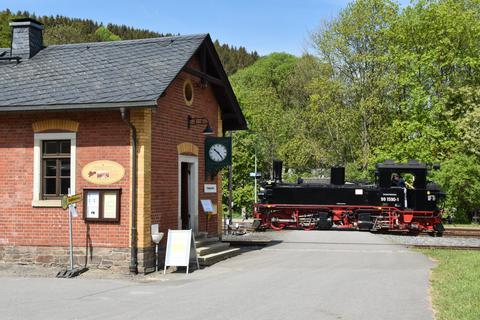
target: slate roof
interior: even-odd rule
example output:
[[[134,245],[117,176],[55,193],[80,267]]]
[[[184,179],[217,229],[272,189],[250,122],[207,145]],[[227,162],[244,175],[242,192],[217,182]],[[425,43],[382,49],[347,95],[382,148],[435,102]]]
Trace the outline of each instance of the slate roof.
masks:
[[[19,110],[52,109],[52,106],[73,105],[93,104],[138,103],[143,106],[156,104],[156,100],[165,90],[207,37],[207,34],[157,38],[137,40],[59,45],[51,45],[42,50],[33,57],[19,62],[0,60],[0,111]],[[0,49],[0,55],[4,50],[8,56],[11,49]]]

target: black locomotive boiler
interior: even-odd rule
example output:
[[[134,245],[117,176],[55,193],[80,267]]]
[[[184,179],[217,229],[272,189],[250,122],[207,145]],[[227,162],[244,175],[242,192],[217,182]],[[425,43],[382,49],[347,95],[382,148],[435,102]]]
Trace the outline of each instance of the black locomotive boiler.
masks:
[[[273,180],[261,182],[262,189],[259,195],[259,203],[254,204],[254,215],[256,219],[256,225],[260,229],[270,228],[276,230],[287,228],[293,228],[309,230],[316,229],[352,229],[376,231],[381,230],[398,230],[414,232],[426,231],[435,234],[441,234],[444,230],[441,218],[441,210],[439,206],[445,195],[436,184],[427,180],[427,176],[429,169],[429,165],[412,160],[407,163],[397,163],[388,160],[376,165],[376,180],[374,184],[362,184],[345,182],[345,169],[341,167],[331,167],[330,183],[309,182],[287,183],[282,182],[282,161],[274,161]],[[405,182],[401,175],[410,176],[411,183]]]

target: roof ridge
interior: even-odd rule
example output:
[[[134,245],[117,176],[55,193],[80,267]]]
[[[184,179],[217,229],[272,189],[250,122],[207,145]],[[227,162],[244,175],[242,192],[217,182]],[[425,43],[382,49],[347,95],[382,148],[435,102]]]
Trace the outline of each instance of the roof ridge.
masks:
[[[95,46],[117,46],[134,44],[141,43],[149,43],[163,41],[173,40],[177,39],[200,38],[205,38],[210,34],[206,33],[202,33],[196,34],[173,36],[163,37],[148,38],[136,39],[124,40],[112,41],[90,42],[80,43],[62,44],[50,45],[45,48],[55,48],[72,47]]]

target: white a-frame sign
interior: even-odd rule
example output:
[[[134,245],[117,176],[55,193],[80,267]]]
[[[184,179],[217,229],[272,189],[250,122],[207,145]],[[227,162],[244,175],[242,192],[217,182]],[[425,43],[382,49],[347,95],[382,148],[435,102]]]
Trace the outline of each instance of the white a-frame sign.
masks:
[[[164,273],[165,275],[167,266],[186,266],[186,272],[188,275],[191,255],[192,254],[191,250],[193,245],[193,253],[196,263],[198,270],[199,268],[199,263],[196,251],[195,239],[192,230],[168,230],[167,244],[164,268]]]

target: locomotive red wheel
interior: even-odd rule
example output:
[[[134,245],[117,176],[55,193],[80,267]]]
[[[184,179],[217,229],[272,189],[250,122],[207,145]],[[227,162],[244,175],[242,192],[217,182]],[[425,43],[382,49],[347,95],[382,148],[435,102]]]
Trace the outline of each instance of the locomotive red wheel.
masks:
[[[317,213],[305,213],[304,215],[300,215],[299,218],[300,222],[299,227],[300,227],[304,230],[309,231],[313,230],[317,228],[317,223],[320,219],[320,215]]]
[[[283,229],[287,226],[286,225],[285,223],[281,223],[277,221],[271,221],[270,225],[272,229],[278,231]]]
[[[308,231],[310,231],[316,229],[316,224],[314,223],[310,223],[312,224],[303,227],[303,230]]]

